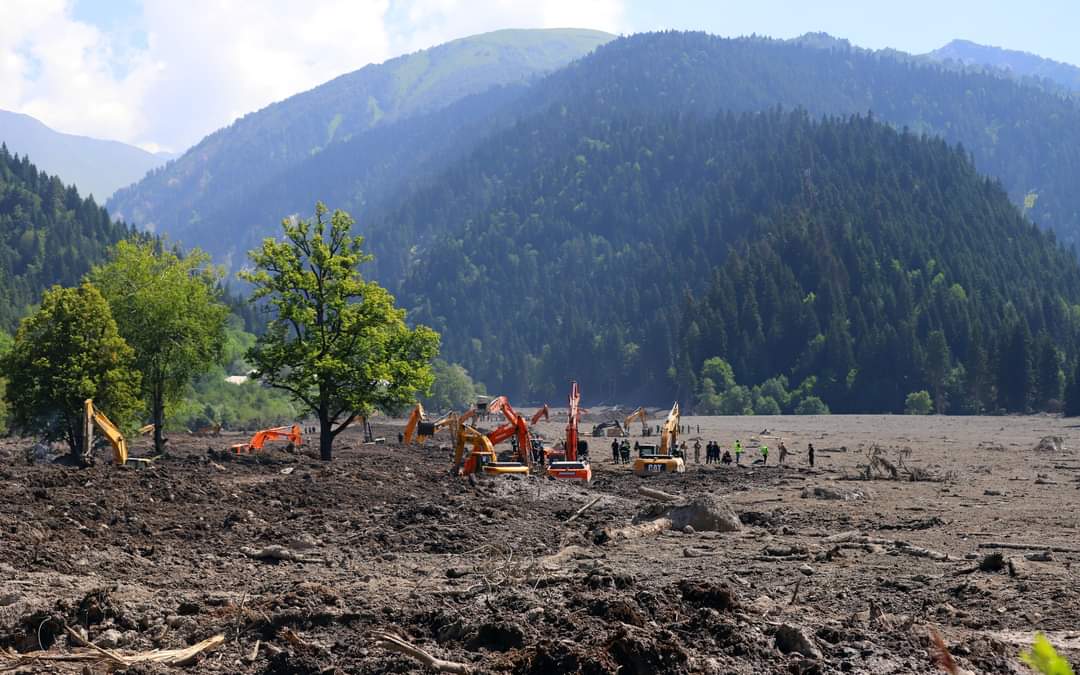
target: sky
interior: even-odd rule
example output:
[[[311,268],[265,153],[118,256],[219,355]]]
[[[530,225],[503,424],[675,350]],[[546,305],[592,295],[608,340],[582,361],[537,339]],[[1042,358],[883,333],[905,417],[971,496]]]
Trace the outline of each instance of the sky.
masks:
[[[786,38],[821,30],[870,49],[889,47],[922,54],[957,38],[1029,52],[1080,65],[1080,41],[1074,38],[1080,19],[1078,0],[890,0],[431,0],[0,0],[0,108],[31,115],[59,131],[127,142],[151,151],[181,152],[215,130],[245,114],[363,66],[456,38],[501,28],[586,27],[622,34],[663,29],[701,30],[726,36],[758,34]]]

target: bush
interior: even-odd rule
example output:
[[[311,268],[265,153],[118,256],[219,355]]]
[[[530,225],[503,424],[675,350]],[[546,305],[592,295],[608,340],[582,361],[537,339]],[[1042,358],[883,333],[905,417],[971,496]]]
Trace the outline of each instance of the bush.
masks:
[[[781,414],[781,408],[776,399],[770,396],[765,396],[758,399],[754,406],[754,413],[757,415],[777,415]]]
[[[795,408],[795,414],[800,415],[825,415],[830,414],[829,408],[818,396],[808,396],[801,401]]]
[[[933,408],[931,397],[925,389],[920,391],[909,393],[905,400],[905,413],[911,415],[926,415],[930,414]]]

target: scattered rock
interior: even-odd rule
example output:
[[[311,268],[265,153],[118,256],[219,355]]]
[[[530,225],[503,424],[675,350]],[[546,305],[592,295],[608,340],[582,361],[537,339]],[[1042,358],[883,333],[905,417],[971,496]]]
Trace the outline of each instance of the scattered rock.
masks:
[[[122,645],[123,639],[122,633],[115,629],[108,629],[101,633],[93,642],[98,646],[107,649],[114,649]]]
[[[823,655],[814,642],[803,629],[787,624],[783,624],[777,630],[775,638],[775,645],[784,654],[796,653],[809,658],[817,660],[821,659]]]
[[[864,499],[866,496],[862,490],[847,488],[842,488],[827,486],[807,486],[802,491],[800,496],[803,498],[813,498],[827,500],[852,501]]]
[[[812,576],[814,573],[814,569],[808,564],[804,564],[799,567],[799,572],[806,576]]]
[[[1060,436],[1051,436],[1043,436],[1033,448],[1034,451],[1055,452],[1061,452],[1064,447],[1064,439]]]

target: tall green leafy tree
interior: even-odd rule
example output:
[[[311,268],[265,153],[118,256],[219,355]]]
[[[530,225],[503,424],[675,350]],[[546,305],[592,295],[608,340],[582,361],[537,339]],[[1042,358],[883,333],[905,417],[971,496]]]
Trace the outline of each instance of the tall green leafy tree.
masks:
[[[163,430],[166,419],[166,406],[179,400],[195,376],[205,372],[221,359],[228,309],[221,299],[221,271],[211,266],[208,255],[196,249],[182,257],[148,242],[121,241],[115,248],[108,263],[94,268],[90,277],[107,299],[121,335],[136,351],[135,365],[142,374],[142,393],[154,425],[154,442],[157,453],[164,450]]]
[[[5,396],[10,408],[10,426],[17,432],[40,437],[45,441],[65,441],[74,456],[84,447],[83,403],[89,398],[119,426],[130,426],[142,409],[139,399],[140,374],[136,368],[134,351],[120,335],[108,304],[98,289],[88,282],[76,288],[54,287],[45,293],[40,308],[21,322],[12,347],[3,357],[2,368],[8,380]]]
[[[364,279],[357,268],[372,257],[363,252],[363,237],[351,234],[354,221],[345,211],[337,210],[327,218],[328,208],[320,202],[316,206],[314,219],[283,220],[284,240],[265,239],[261,247],[249,253],[256,269],[242,272],[240,277],[254,285],[253,301],[266,301],[271,314],[267,330],[248,353],[248,360],[255,366],[256,376],[272,387],[283,389],[318,418],[320,429],[320,457],[331,461],[333,440],[358,417],[376,410],[395,411],[405,408],[419,392],[427,392],[433,381],[431,362],[438,353],[439,335],[423,325],[412,329],[405,324],[405,311],[397,308],[392,295],[376,283]]]

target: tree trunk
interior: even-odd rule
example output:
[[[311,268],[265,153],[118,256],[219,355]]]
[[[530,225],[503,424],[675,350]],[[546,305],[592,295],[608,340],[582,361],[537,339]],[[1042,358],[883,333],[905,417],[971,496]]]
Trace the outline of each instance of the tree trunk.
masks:
[[[164,402],[162,394],[155,392],[152,404],[152,421],[154,425],[154,446],[156,454],[164,454],[164,440],[163,436],[164,416]]]
[[[323,461],[332,461],[332,447],[333,441],[332,424],[327,413],[320,413],[320,459]]]

